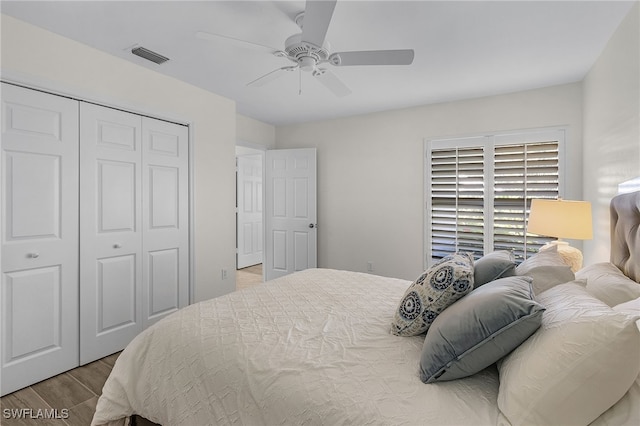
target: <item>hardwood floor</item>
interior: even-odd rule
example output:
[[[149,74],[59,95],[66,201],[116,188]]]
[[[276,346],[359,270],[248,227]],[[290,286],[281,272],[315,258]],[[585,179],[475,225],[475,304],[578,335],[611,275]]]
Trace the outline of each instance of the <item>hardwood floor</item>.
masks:
[[[263,273],[262,264],[256,265],[241,269],[236,271],[236,290],[239,290],[257,285],[263,283]]]
[[[81,367],[79,367],[0,398],[0,424],[8,426],[47,426],[51,425],[70,426],[86,426],[90,424],[94,413],[97,401],[103,386],[120,352]],[[236,289],[239,290],[262,284],[262,265],[256,265],[236,271]],[[136,425],[143,426],[151,423],[138,418]]]
[[[90,424],[102,388],[120,352],[81,367],[69,371],[15,392],[4,397],[0,398],[0,424],[5,425],[55,425],[86,426]]]

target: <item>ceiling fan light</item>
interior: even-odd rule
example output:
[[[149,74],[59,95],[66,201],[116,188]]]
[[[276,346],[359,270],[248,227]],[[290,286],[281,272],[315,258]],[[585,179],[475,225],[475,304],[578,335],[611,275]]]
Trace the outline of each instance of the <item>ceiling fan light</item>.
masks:
[[[301,70],[308,72],[310,72],[314,70],[316,66],[316,61],[314,58],[310,57],[303,57],[298,60],[298,62]]]

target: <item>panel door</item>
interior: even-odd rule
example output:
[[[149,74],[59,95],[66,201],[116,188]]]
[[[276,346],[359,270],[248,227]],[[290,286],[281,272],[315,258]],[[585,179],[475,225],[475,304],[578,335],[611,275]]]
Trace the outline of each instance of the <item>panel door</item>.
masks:
[[[262,263],[263,259],[263,214],[262,197],[263,189],[262,185],[263,157],[259,154],[243,155],[237,157],[237,268],[239,269]]]
[[[80,319],[80,363],[84,364],[123,349],[130,340],[142,330],[142,229],[141,225],[142,211],[141,157],[142,153],[141,116],[87,103],[80,103],[80,196],[82,201],[80,207]]]
[[[1,394],[6,394],[77,366],[78,360],[78,107],[77,101],[2,83],[2,205],[1,210],[2,233],[1,250],[2,276],[0,294],[1,365]]]
[[[142,192],[143,202],[142,210],[143,272],[143,327],[145,328],[189,303],[189,284],[188,183],[188,127],[144,117],[142,126],[143,132]]]
[[[265,165],[265,260],[264,269],[267,280],[286,275],[296,271],[317,267],[317,230],[316,207],[316,149],[311,149],[267,150]]]

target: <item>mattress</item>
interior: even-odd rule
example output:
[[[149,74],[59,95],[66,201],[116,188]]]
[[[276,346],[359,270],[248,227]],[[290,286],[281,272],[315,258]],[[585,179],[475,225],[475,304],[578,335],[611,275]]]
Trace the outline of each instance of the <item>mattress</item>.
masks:
[[[242,424],[247,425],[303,424],[414,425],[496,425],[500,414],[496,403],[499,384],[497,370],[493,366],[469,378],[426,385],[419,378],[418,367],[424,336],[408,337],[393,336],[389,331],[395,309],[410,282],[361,273],[323,269],[311,269],[277,279],[260,286],[188,306],[141,333],[120,355],[100,397],[92,425],[124,424],[126,417],[135,414],[164,425]]]

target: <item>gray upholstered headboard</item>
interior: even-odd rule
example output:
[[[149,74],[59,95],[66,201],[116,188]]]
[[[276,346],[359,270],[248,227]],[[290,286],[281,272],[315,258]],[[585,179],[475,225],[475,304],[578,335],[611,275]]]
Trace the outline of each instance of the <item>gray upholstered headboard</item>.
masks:
[[[640,283],[640,191],[625,194],[621,194],[613,198],[610,205],[611,219],[611,250],[610,261],[620,269],[627,276]]]

